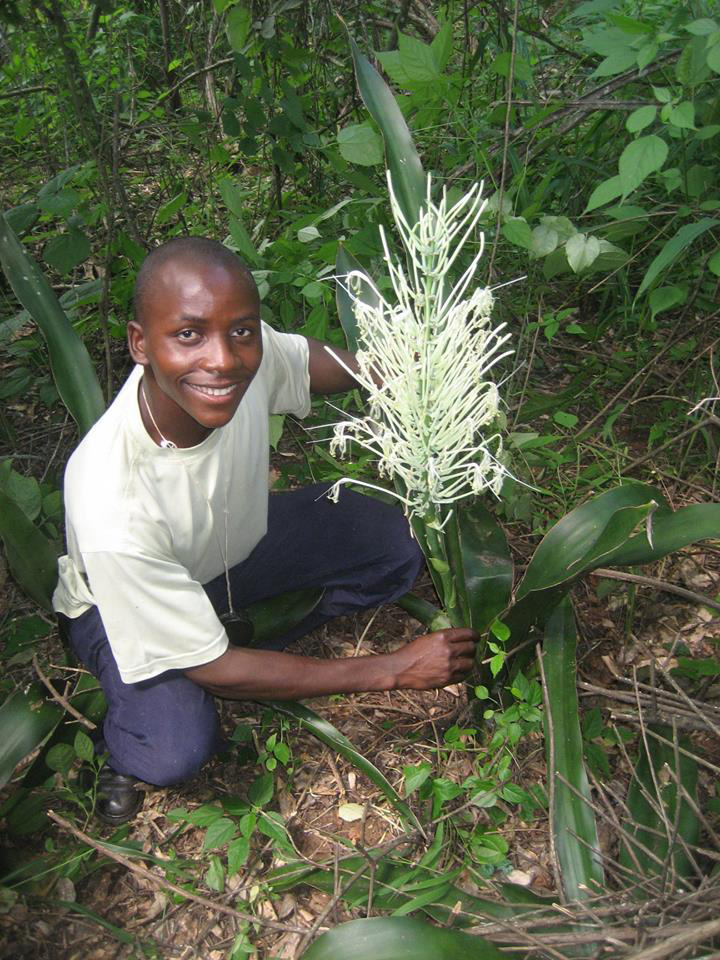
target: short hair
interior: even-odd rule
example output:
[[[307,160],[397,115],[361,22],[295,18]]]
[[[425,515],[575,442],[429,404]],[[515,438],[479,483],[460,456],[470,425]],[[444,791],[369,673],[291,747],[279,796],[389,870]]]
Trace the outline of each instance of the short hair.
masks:
[[[221,242],[205,237],[192,236],[175,238],[157,247],[149,253],[143,262],[136,277],[133,294],[133,309],[135,320],[141,324],[145,299],[158,272],[168,262],[174,260],[205,263],[224,267],[229,273],[238,273],[252,289],[257,289],[252,273],[246,264],[232,251]]]

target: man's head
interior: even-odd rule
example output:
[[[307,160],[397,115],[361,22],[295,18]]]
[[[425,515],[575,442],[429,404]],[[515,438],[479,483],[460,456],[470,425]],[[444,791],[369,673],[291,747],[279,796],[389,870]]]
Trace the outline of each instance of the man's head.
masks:
[[[262,342],[259,295],[250,271],[228,248],[207,238],[181,238],[160,246],[145,259],[137,277],[134,295],[135,319],[128,324],[128,343],[133,359],[145,367],[143,382],[149,405],[162,435],[183,447],[199,443],[210,431],[230,421],[262,361]]]

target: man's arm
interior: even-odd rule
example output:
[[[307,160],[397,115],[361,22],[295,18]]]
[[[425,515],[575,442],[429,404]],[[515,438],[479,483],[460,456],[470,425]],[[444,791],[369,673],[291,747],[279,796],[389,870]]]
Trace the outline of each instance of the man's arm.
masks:
[[[358,383],[352,375],[325,349],[325,345],[320,341],[308,337],[310,388],[311,392],[319,394],[328,394],[344,392],[358,387]],[[357,362],[353,353],[330,344],[333,353],[341,359],[345,365],[353,371],[357,369]]]
[[[325,695],[403,689],[434,689],[461,680],[473,668],[476,634],[471,629],[458,628],[444,630],[424,635],[390,654],[325,660],[277,652],[232,647],[214,661],[184,671],[188,677],[213,694],[228,699],[279,699],[296,700]]]

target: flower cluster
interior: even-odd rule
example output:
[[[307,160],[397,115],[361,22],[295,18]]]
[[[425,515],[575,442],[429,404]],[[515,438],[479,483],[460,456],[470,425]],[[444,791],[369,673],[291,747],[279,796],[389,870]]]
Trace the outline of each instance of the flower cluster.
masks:
[[[452,289],[446,277],[475,227],[485,205],[477,184],[449,210],[445,190],[438,204],[431,200],[431,182],[428,176],[427,197],[416,225],[410,226],[401,211],[388,173],[391,209],[408,256],[408,270],[390,254],[385,233],[381,230],[384,255],[397,302],[393,306],[376,290],[377,306],[364,303],[357,295],[360,274],[348,273],[347,288],[353,300],[360,346],[356,378],[367,391],[369,415],[336,424],[332,450],[342,456],[350,439],[377,455],[380,474],[393,478],[408,515],[426,518],[436,515],[438,507],[489,489],[498,495],[505,471],[500,459],[503,443],[497,431],[488,436],[482,431],[492,425],[498,415],[498,390],[488,375],[493,365],[513,351],[501,349],[511,335],[503,332],[504,323],[493,329],[490,318],[494,298],[489,288],[479,287],[466,296],[482,253],[482,247]]]

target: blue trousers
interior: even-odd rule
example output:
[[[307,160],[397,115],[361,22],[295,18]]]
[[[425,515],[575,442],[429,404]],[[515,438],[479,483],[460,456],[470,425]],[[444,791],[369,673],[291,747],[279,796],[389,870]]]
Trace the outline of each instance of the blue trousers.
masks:
[[[422,565],[422,554],[409,532],[407,521],[396,507],[344,489],[336,505],[326,498],[327,484],[270,495],[267,533],[247,559],[229,571],[233,604],[238,609],[278,593],[313,587],[325,587],[325,594],[316,609],[293,629],[266,646],[278,650],[336,616],[394,601],[411,588]],[[96,749],[109,752],[109,763],[116,771],[159,786],[180,782],[194,776],[206,760],[223,745],[213,697],[177,669],[138,683],[127,684],[122,681],[97,608],[93,607],[74,620],[61,616],[61,623],[78,658],[100,682],[109,707]],[[224,573],[204,587],[219,615],[229,607]]]

